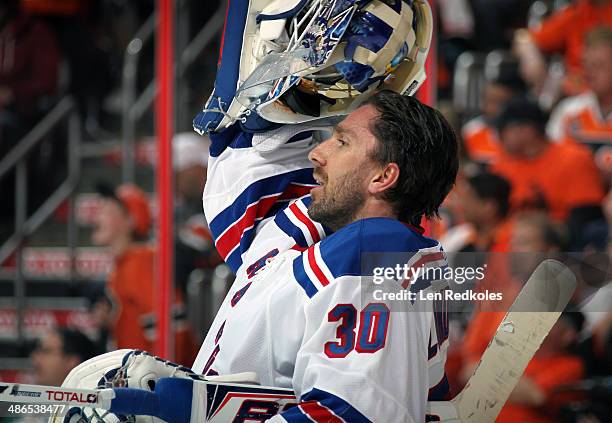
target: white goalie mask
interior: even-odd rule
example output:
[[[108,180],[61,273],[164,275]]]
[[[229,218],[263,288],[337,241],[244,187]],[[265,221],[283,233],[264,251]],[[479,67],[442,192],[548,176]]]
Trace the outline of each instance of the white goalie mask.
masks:
[[[430,45],[433,25],[431,11],[426,0],[250,0],[248,4],[229,6],[221,58],[214,90],[204,109],[194,120],[194,127],[200,133],[217,131],[229,126],[238,120],[245,124],[253,114],[271,122],[289,124],[305,122],[321,118],[348,114],[369,98],[377,88],[386,88],[410,96],[425,80],[424,66]],[[236,28],[242,21],[244,30],[239,34]]]

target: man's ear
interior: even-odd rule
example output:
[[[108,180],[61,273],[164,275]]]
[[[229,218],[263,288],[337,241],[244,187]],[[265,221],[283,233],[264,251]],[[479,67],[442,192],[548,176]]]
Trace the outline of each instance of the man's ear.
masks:
[[[397,184],[399,177],[400,171],[399,166],[395,163],[388,163],[379,170],[371,181],[368,188],[369,193],[374,194],[379,194],[392,188]]]

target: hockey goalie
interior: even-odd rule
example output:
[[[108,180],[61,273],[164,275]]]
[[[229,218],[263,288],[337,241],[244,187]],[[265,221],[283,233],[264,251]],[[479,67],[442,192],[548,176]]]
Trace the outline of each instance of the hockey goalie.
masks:
[[[157,395],[113,402],[112,412],[76,407],[66,417],[66,421],[194,421],[351,422],[424,422],[428,400],[445,400],[448,389],[444,371],[448,331],[447,310],[442,302],[412,300],[393,303],[372,297],[372,270],[400,265],[446,267],[446,257],[438,242],[423,235],[420,220],[433,217],[454,183],[458,167],[458,145],[453,131],[440,113],[410,97],[425,79],[424,66],[432,34],[432,16],[426,0],[237,0],[229,2],[220,60],[214,91],[193,124],[196,132],[209,134],[212,141],[203,205],[218,251],[237,276],[213,323],[191,369],[182,368],[142,352],[118,351],[88,361],[71,372],[63,386],[79,388],[137,388]],[[438,291],[446,287],[443,280],[388,280],[407,292]],[[264,402],[237,402],[232,414],[218,414],[230,402],[254,394],[274,399],[274,406],[266,407]],[[229,384],[231,393],[220,396],[221,382]]]

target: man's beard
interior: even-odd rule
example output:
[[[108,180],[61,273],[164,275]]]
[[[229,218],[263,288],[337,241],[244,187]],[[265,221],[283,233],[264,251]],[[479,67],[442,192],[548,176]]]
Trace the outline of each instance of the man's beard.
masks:
[[[348,173],[343,176],[333,186],[328,186],[327,182],[323,185],[320,196],[315,202],[314,198],[308,209],[309,216],[314,220],[335,231],[354,221],[359,209],[363,206],[365,199],[365,194],[362,187],[362,172],[357,171],[353,173]]]

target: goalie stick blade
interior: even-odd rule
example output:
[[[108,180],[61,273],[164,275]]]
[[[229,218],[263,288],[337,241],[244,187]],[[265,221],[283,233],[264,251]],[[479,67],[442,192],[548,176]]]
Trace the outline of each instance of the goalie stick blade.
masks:
[[[518,382],[529,362],[567,305],[575,290],[576,280],[572,271],[563,264],[554,260],[546,260],[538,266],[521,291],[498,328],[494,337],[483,355],[479,364],[463,391],[452,401],[456,407],[461,422],[494,422],[506,401]]]

